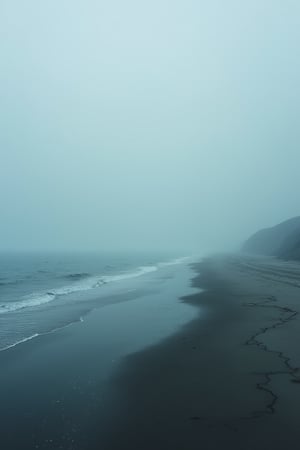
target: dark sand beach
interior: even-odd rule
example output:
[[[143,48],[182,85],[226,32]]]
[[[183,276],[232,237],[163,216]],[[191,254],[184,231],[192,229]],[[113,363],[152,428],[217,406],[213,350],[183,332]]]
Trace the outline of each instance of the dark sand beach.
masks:
[[[115,381],[126,406],[114,420],[114,433],[109,432],[107,448],[112,449],[240,449],[271,449],[298,448],[300,440],[300,386],[298,377],[300,329],[298,312],[300,308],[300,266],[296,263],[285,263],[274,259],[230,257],[208,259],[194,268],[200,273],[194,280],[194,285],[204,288],[205,292],[187,297],[182,301],[207,308],[206,320],[196,319],[183,328],[178,334],[147,350],[128,357]]]
[[[120,317],[110,331],[122,341],[123,348],[120,359],[118,353],[120,341],[110,345],[108,351],[103,350],[107,343],[97,339],[103,332],[100,324],[107,322],[105,308],[95,313],[84,323],[32,341],[0,354],[2,371],[1,376],[1,448],[6,450],[19,449],[133,450],[171,450],[217,449],[256,450],[298,448],[300,440],[300,385],[298,375],[300,330],[298,313],[300,309],[300,265],[269,258],[251,258],[232,255],[210,258],[193,266],[193,286],[204,289],[201,293],[196,288],[181,299],[182,313],[186,314],[185,324],[174,327],[174,332],[150,338],[135,349],[125,338],[129,329],[143,317],[144,322],[139,323],[139,335],[132,335],[132,343],[155,325],[155,316],[142,316],[133,312],[139,303],[120,303],[114,306]],[[163,297],[158,297],[152,309],[164,315],[163,328],[172,318],[172,301],[177,309],[175,291],[180,286],[175,284],[163,293],[169,300],[161,311],[157,308]],[[117,332],[129,304],[132,322],[121,336]]]

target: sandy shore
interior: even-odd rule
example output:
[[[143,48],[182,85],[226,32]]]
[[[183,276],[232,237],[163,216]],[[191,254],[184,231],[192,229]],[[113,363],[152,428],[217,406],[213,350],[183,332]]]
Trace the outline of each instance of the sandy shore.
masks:
[[[233,450],[260,450],[298,448],[300,440],[299,420],[300,414],[300,385],[298,375],[300,364],[299,342],[300,338],[300,265],[270,259],[248,258],[234,255],[207,259],[193,268],[179,267],[149,278],[148,285],[141,294],[133,291],[134,297],[94,312],[84,322],[26,343],[0,354],[0,443],[5,450],[61,449],[66,450],[200,450],[228,449]],[[194,286],[205,290],[189,289],[188,283],[192,276]],[[178,302],[178,296],[188,294]]]
[[[122,404],[123,399],[112,380],[126,356],[158,343],[168,336],[172,335],[197,315],[196,309],[179,301],[182,295],[198,291],[190,286],[190,280],[194,273],[188,264],[164,266],[159,270],[137,278],[123,281],[117,285],[107,286],[105,290],[99,290],[98,308],[82,318],[83,322],[77,322],[58,330],[37,337],[0,353],[0,439],[1,449],[10,450],[58,449],[69,450],[84,450],[104,448],[106,430],[113,429],[115,415],[126,406]]]
[[[254,450],[281,449],[289,447],[298,448],[300,440],[300,386],[298,377],[300,329],[299,317],[300,303],[300,265],[276,260],[231,256],[208,259],[194,268],[200,273],[194,281],[195,285],[205,288],[205,292],[187,297],[183,301],[206,309],[205,321],[201,316],[184,327],[178,334],[151,348],[128,357],[115,380],[124,407],[114,419],[114,427],[108,431],[105,449],[205,449],[248,449]]]

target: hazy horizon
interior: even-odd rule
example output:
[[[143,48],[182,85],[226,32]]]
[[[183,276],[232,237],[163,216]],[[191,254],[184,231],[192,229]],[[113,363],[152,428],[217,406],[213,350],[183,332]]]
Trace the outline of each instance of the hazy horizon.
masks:
[[[299,214],[298,192],[300,187],[299,169],[300,163],[298,116],[300,105],[298,52],[300,5],[297,1],[255,0],[240,2],[236,0],[178,1],[155,0],[150,3],[136,1],[56,0],[51,2],[4,0],[0,4],[1,54],[0,88],[1,96],[0,117],[2,128],[0,135],[1,157],[0,197],[1,201],[0,250],[170,250],[194,253],[237,248],[250,234]]]

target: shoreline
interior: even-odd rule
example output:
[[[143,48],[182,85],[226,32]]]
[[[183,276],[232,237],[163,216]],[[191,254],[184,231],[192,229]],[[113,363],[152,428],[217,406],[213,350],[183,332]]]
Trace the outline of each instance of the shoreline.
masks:
[[[120,396],[125,396],[126,409],[113,419],[114,427],[119,432],[112,438],[112,429],[108,432],[106,449],[118,450],[122,435],[122,450],[138,448],[164,450],[200,449],[211,450],[227,449],[264,450],[271,448],[281,450],[287,445],[297,446],[300,438],[297,422],[300,412],[300,391],[297,364],[292,358],[298,356],[298,341],[300,337],[298,314],[300,307],[300,293],[298,286],[291,285],[286,265],[277,260],[248,258],[233,256],[209,258],[193,267],[199,272],[193,281],[194,286],[203,288],[204,292],[183,298],[184,302],[207,309],[205,320],[200,316],[183,327],[179,332],[155,346],[127,357],[115,380]],[[300,274],[300,265],[289,263],[290,277]],[[285,335],[285,342],[281,342],[283,331]],[[269,280],[266,272],[272,272]],[[252,264],[251,270],[246,266]]]
[[[249,258],[239,255],[209,257],[200,263],[167,269],[164,274],[149,276],[147,288],[136,298],[97,309],[87,316],[84,322],[38,338],[1,353],[0,394],[2,405],[0,409],[1,442],[7,450],[31,449],[58,450],[154,450],[217,450],[221,449],[240,450],[281,450],[287,445],[297,447],[300,437],[298,422],[300,411],[300,388],[297,368],[300,364],[297,344],[300,338],[299,314],[300,310],[300,290],[295,280],[300,273],[300,265],[269,259]]]
[[[88,314],[99,308],[118,302],[126,301],[126,294],[129,301],[135,296],[143,296],[144,284],[148,289],[151,276],[158,277],[173,266],[186,264],[192,257],[183,257],[161,262],[138,266],[134,269],[122,272],[118,271],[112,275],[97,275],[85,274],[84,281],[87,285],[79,285],[77,279],[72,287],[64,285],[57,288],[36,291],[32,286],[33,292],[28,296],[19,293],[19,301],[7,302],[0,303],[0,353],[39,336],[51,333],[76,323]],[[103,281],[105,276],[108,280]],[[36,299],[32,304],[32,299]],[[50,295],[51,300],[47,299]],[[27,319],[30,314],[30,320]]]
[[[82,323],[77,322],[37,337],[0,353],[0,396],[1,400],[0,419],[1,443],[6,450],[60,449],[68,450],[93,448],[94,444],[98,446],[98,431],[106,429],[111,425],[109,416],[120,407],[111,379],[126,355],[158,342],[167,336],[172,334],[195,315],[195,309],[180,303],[179,296],[195,290],[188,286],[192,273],[188,264],[168,266],[139,280],[136,289],[128,291],[128,283],[124,283],[124,293],[101,302],[102,306],[86,315]]]

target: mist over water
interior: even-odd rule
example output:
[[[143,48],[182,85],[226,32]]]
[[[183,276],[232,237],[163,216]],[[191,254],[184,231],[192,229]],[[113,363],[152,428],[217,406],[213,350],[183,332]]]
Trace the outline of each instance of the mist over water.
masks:
[[[298,214],[299,166],[299,128],[296,123],[300,106],[298,50],[300,5],[297,1],[257,1],[154,1],[147,3],[135,0],[110,2],[57,0],[51,2],[4,0],[0,4],[1,53],[0,90],[1,152],[0,183],[1,219],[0,228],[0,249],[26,250],[89,249],[111,250],[172,249],[199,251],[237,247],[255,229],[271,225]]]
[[[299,448],[299,307],[300,215],[299,210],[300,118],[300,1],[294,0],[0,0],[0,441],[2,450],[62,449],[67,450],[140,450],[225,449],[238,450]]]

